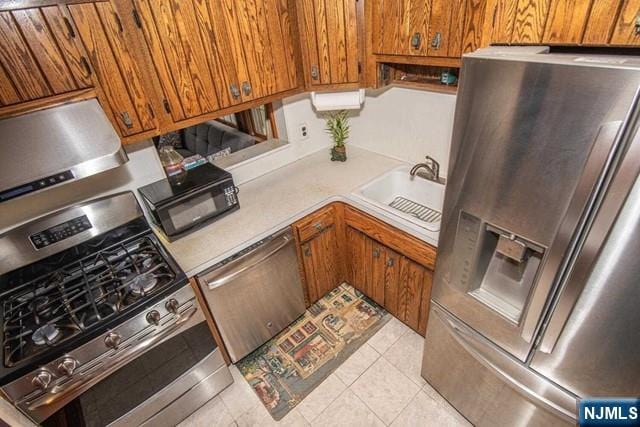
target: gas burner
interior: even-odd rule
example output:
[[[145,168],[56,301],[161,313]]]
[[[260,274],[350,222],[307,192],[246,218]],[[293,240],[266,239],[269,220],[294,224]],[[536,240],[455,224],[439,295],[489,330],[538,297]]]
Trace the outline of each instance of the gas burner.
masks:
[[[4,365],[10,367],[30,359],[71,338],[82,334],[128,311],[172,284],[176,278],[176,273],[166,259],[153,238],[143,236],[118,243],[74,261],[44,275],[36,277],[15,287],[13,291],[4,294],[0,306],[2,317],[2,336]]]
[[[156,285],[158,283],[158,279],[152,274],[148,273],[144,273],[131,278],[128,282],[128,287],[133,295],[138,296],[142,296],[153,289]]]
[[[49,345],[55,343],[60,337],[61,333],[59,329],[55,326],[51,324],[45,324],[37,329],[32,335],[32,339],[34,343],[38,346]]]

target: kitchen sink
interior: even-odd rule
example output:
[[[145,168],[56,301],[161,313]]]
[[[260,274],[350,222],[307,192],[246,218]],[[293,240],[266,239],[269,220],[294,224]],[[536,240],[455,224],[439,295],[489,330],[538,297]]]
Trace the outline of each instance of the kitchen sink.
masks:
[[[444,197],[445,186],[417,176],[410,176],[411,166],[401,166],[378,177],[355,191],[354,195],[365,201],[430,231],[436,232],[440,231],[441,213]]]

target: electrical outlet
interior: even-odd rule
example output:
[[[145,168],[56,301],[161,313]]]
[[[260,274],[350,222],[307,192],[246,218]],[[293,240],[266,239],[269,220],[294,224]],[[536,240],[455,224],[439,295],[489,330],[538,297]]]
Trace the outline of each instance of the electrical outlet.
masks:
[[[300,140],[307,140],[309,137],[309,129],[307,124],[305,123],[303,123],[298,126],[298,128],[299,136]]]

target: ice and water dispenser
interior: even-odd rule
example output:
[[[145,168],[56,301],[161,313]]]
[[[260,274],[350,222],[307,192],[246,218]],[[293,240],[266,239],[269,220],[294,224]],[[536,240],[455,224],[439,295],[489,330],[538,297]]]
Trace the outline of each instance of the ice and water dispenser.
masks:
[[[455,264],[454,283],[469,295],[515,324],[518,324],[535,280],[544,252],[544,248],[524,238],[492,224],[486,222],[462,210],[459,218],[454,251],[456,255]]]

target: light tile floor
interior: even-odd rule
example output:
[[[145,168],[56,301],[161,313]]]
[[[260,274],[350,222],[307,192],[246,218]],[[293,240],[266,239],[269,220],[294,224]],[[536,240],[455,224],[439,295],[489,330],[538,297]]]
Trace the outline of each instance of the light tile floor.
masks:
[[[422,358],[423,338],[396,319],[392,319],[351,356],[332,374],[279,422],[275,422],[235,366],[231,367],[234,383],[180,424],[180,427],[205,426],[223,427],[234,426],[338,426],[351,427],[388,426],[398,427],[405,426],[471,426],[464,418],[421,377],[420,372]]]

